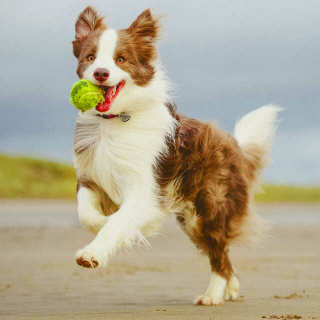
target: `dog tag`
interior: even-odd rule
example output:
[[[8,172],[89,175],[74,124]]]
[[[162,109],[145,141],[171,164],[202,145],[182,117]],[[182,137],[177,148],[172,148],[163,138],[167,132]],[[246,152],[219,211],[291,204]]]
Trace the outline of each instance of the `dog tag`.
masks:
[[[120,119],[122,122],[126,122],[130,120],[131,118],[131,116],[127,114],[123,113],[120,114]]]

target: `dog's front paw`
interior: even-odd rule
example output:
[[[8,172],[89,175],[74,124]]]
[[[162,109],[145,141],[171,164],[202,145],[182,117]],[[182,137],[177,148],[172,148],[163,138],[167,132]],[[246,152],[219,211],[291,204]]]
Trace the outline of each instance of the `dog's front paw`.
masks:
[[[108,257],[105,253],[105,250],[96,246],[89,245],[84,248],[80,250],[77,251],[76,256],[76,260],[77,264],[86,268],[95,268],[98,266],[106,266],[107,264]]]
[[[210,306],[219,305],[223,303],[224,301],[223,297],[213,297],[215,296],[204,294],[206,295],[201,295],[195,298],[194,303],[196,305],[201,305]]]

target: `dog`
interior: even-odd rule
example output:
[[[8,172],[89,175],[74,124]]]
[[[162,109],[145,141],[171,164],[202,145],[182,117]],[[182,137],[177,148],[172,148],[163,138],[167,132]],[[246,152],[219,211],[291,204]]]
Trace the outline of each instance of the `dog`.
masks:
[[[77,75],[105,89],[105,101],[89,111],[78,113],[73,147],[74,163],[78,180],[77,193],[79,218],[82,224],[97,235],[91,243],[76,253],[76,260],[79,265],[88,268],[105,267],[118,249],[140,243],[147,243],[147,237],[157,234],[165,220],[174,215],[182,229],[203,254],[209,257],[212,272],[208,289],[204,294],[195,298],[195,305],[220,305],[226,300],[236,300],[239,294],[239,282],[229,258],[228,249],[232,243],[253,239],[266,234],[266,224],[254,211],[253,195],[259,188],[259,180],[270,159],[269,154],[277,123],[277,117],[280,107],[273,105],[266,105],[247,114],[235,125],[234,137],[210,123],[204,123],[179,114],[169,95],[170,83],[162,66],[156,44],[160,34],[160,19],[148,9],[141,13],[128,28],[117,30],[109,29],[94,7],[89,6],[78,17],[75,27],[75,39],[72,43],[74,56],[78,59]]]

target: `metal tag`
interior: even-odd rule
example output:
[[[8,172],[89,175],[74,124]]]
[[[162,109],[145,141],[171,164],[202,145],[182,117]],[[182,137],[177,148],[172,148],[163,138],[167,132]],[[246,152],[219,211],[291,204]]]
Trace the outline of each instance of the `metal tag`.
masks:
[[[120,119],[122,122],[126,122],[130,120],[131,118],[131,116],[127,114],[123,113],[120,114]]]

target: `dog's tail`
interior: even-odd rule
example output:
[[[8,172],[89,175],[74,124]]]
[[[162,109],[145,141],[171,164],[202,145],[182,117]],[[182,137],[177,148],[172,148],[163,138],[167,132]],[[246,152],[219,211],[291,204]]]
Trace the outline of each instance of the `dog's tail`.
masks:
[[[282,110],[281,107],[274,105],[266,105],[247,114],[236,123],[234,134],[235,137],[244,154],[246,165],[246,174],[251,186],[255,188],[255,191],[258,191],[260,177],[264,169],[267,167],[271,160],[270,155],[273,139],[276,131],[278,122],[277,118],[278,112]]]
[[[266,105],[249,113],[237,122],[235,128],[234,135],[238,142],[244,156],[245,172],[249,185],[250,190],[249,192],[250,200],[247,217],[242,226],[243,232],[242,242],[257,243],[261,238],[265,237],[269,228],[268,224],[263,221],[256,212],[253,206],[253,197],[254,193],[260,191],[260,180],[263,170],[267,167],[271,160],[270,153],[274,136],[277,128],[278,121],[277,117],[278,113],[282,108],[275,105]]]

